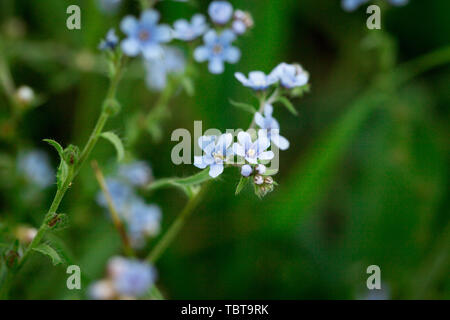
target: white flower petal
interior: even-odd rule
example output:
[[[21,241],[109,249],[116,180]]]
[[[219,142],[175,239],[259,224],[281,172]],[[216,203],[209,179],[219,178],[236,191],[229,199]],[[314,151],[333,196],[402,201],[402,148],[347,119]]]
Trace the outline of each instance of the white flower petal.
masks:
[[[286,150],[288,149],[290,144],[288,140],[284,137],[278,134],[279,135],[272,135],[271,138],[272,142],[281,150]]]
[[[256,112],[254,116],[255,123],[261,128],[265,128],[265,120],[263,116],[258,112]]]
[[[252,142],[250,134],[244,131],[242,131],[238,133],[238,137],[237,138],[240,144],[245,148],[251,144]]]
[[[274,153],[271,151],[265,151],[260,154],[258,158],[261,160],[272,160],[274,156]]]

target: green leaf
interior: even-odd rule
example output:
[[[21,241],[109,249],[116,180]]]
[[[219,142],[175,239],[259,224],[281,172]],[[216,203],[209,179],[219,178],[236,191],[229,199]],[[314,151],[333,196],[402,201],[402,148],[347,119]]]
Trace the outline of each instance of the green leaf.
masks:
[[[51,247],[48,244],[42,243],[40,245],[32,249],[50,257],[52,261],[53,265],[57,265],[63,262],[62,258],[60,256],[56,250]]]
[[[121,140],[115,133],[111,132],[103,132],[101,135],[101,137],[105,138],[107,140],[112,143],[115,148],[117,153],[117,157],[119,162],[123,160],[125,152],[124,149],[123,144]]]
[[[236,188],[235,195],[238,195],[242,190],[248,183],[251,180],[247,177],[241,177],[239,182]]]
[[[290,100],[283,96],[281,96],[277,98],[275,102],[279,102],[283,104],[292,114],[297,115],[299,114],[293,105]]]
[[[230,99],[229,98],[229,102],[234,106],[240,109],[250,113],[253,114],[257,111],[254,106],[246,103],[237,102]]]
[[[57,180],[57,189],[61,189],[69,173],[69,167],[65,160],[64,159],[64,150],[62,146],[57,142],[55,140],[49,139],[42,140],[48,143],[54,147],[57,151],[59,155],[60,159],[60,163],[58,167],[56,176]]]
[[[148,191],[153,191],[161,188],[173,186],[179,188],[183,191],[189,196],[191,196],[193,192],[193,187],[209,180],[212,179],[209,175],[209,168],[208,168],[192,176],[183,178],[165,178],[157,180],[151,183],[147,188]]]

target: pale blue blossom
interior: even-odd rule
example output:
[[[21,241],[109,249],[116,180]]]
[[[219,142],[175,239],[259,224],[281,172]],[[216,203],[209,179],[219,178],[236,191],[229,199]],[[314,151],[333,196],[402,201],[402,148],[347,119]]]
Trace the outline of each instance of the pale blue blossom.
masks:
[[[264,90],[278,81],[279,80],[275,77],[271,75],[266,75],[264,72],[260,71],[252,71],[246,79],[245,75],[239,72],[235,73],[235,77],[245,86],[251,88],[255,90]]]
[[[183,52],[177,48],[165,46],[162,56],[153,59],[149,59],[145,61],[146,72],[146,83],[149,89],[160,91],[166,87],[167,83],[167,79],[170,74],[180,74],[184,73],[186,65],[186,59]]]
[[[152,180],[153,176],[152,171],[149,165],[144,161],[135,161],[131,163],[124,164],[119,167],[119,176],[130,184],[134,186],[142,187],[148,184]]]
[[[139,22],[134,16],[128,16],[123,19],[121,23],[121,29],[128,37],[121,42],[121,48],[126,55],[134,57],[141,53],[147,59],[153,59],[162,56],[163,50],[160,44],[170,42],[172,38],[172,31],[168,25],[158,24],[160,16],[156,10],[147,10],[142,13]]]
[[[156,271],[153,266],[146,262],[133,259],[129,259],[121,257],[113,257],[108,264],[108,271],[111,278],[114,289],[119,296],[133,298],[139,297],[147,293],[149,289],[153,286],[156,279]]]
[[[261,135],[253,142],[249,133],[241,131],[237,136],[238,142],[233,144],[233,152],[237,155],[244,158],[248,163],[253,164],[258,164],[259,159],[260,160],[264,161],[273,159],[274,155],[273,151],[266,151],[270,146],[270,142],[266,135]]]
[[[282,86],[286,88],[291,89],[295,87],[299,87],[307,84],[309,79],[309,75],[301,66],[297,64],[292,64],[282,63],[275,67],[274,69],[270,74],[270,76],[275,78],[279,80]]]
[[[30,183],[40,188],[45,188],[49,186],[55,182],[55,173],[50,164],[49,158],[47,154],[39,150],[31,150],[24,152],[20,153],[17,160],[17,169],[20,174]]]
[[[184,19],[177,20],[174,24],[174,38],[185,41],[191,41],[199,37],[205,33],[208,29],[208,25],[205,18],[202,14],[196,14],[192,17],[190,22]]]
[[[253,27],[254,24],[253,19],[250,13],[240,10],[236,10],[234,13],[233,21],[231,27],[231,28],[237,35],[241,35],[245,33],[247,29]]]
[[[99,45],[99,49],[103,51],[106,50],[114,50],[116,47],[119,41],[119,39],[116,34],[114,29],[113,28],[109,30],[105,38],[105,39],[102,40]]]
[[[285,138],[279,134],[280,128],[278,121],[272,117],[273,110],[273,106],[267,103],[264,107],[264,115],[256,111],[254,118],[255,122],[262,130],[260,130],[260,134],[265,134],[280,150],[285,150],[289,148],[289,141]]]
[[[215,30],[211,30],[206,33],[203,38],[204,40],[204,45],[195,49],[194,54],[195,60],[199,62],[209,61],[209,65],[208,67],[210,72],[216,74],[222,73],[224,70],[224,62],[235,63],[240,59],[241,54],[239,49],[231,45],[236,38],[235,34],[230,30],[227,29],[218,35]]]
[[[215,178],[221,174],[224,169],[224,165],[233,154],[232,148],[230,148],[232,141],[232,136],[229,132],[225,134],[223,134],[217,138],[213,138],[210,136],[203,136],[198,139],[198,144],[205,154],[202,156],[194,156],[194,165],[200,169],[204,169],[209,166],[210,167],[209,174],[211,177]]]
[[[252,167],[250,165],[246,164],[241,167],[241,175],[245,177],[247,177],[251,175],[253,171]]]
[[[148,205],[139,199],[132,203],[130,210],[130,214],[127,220],[128,232],[129,236],[134,247],[140,247],[145,244],[145,239],[151,236],[155,236],[159,233],[161,220],[162,217],[161,210],[158,206],[154,205]]]
[[[208,8],[208,13],[212,21],[217,24],[223,25],[229,22],[233,14],[233,8],[231,4],[227,1],[215,1],[211,2]]]

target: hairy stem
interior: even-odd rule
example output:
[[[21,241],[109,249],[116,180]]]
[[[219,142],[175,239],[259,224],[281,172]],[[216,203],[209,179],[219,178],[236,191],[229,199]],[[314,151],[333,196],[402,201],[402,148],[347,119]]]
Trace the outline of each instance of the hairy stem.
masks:
[[[48,224],[51,217],[56,214],[60,204],[65,194],[69,188],[96,144],[108,119],[110,114],[106,106],[106,105],[110,100],[115,98],[118,84],[119,83],[123,67],[124,59],[119,59],[117,63],[117,67],[116,71],[111,78],[109,89],[103,103],[102,111],[92,132],[82,152],[78,161],[71,169],[61,188],[58,189],[55,195],[51,205],[34,239],[26,249],[16,268],[7,274],[6,282],[10,283],[9,278],[18,272],[28,259],[33,249],[39,245],[46,233],[50,227]]]

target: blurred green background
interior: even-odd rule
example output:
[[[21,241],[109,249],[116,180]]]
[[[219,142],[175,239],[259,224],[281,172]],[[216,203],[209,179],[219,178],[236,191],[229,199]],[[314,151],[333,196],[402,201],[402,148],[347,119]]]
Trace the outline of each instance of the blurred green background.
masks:
[[[450,236],[448,151],[449,141],[450,65],[441,65],[396,86],[396,80],[408,66],[402,63],[450,45],[449,0],[424,1],[413,0],[405,7],[382,6],[382,30],[367,30],[365,6],[352,13],[343,11],[338,0],[250,0],[231,2],[237,7],[252,12],[256,27],[238,45],[242,51],[242,60],[235,65],[227,65],[224,75],[211,75],[203,64],[198,66],[195,97],[180,93],[170,102],[171,118],[163,123],[163,138],[157,142],[148,135],[141,136],[133,151],[135,156],[151,164],[155,177],[186,176],[199,171],[191,165],[172,165],[170,133],[177,128],[193,129],[193,120],[203,120],[203,129],[247,127],[251,116],[230,105],[229,100],[252,102],[251,94],[234,79],[233,72],[257,70],[268,72],[280,62],[299,62],[311,75],[311,92],[294,103],[300,115],[295,118],[283,108],[276,109],[275,114],[292,146],[280,155],[279,187],[261,201],[248,190],[235,197],[234,190],[239,178],[237,172],[226,172],[219,181],[212,184],[207,195],[177,239],[157,264],[160,290],[170,299],[353,299],[366,297],[366,267],[373,264],[380,266],[384,293],[392,299],[433,298],[450,299]],[[96,121],[108,82],[101,70],[101,60],[96,46],[110,27],[117,27],[124,14],[138,12],[137,1],[126,1],[117,15],[104,15],[93,1],[39,0],[1,0],[0,5],[0,22],[2,46],[16,84],[27,84],[43,97],[44,103],[24,116],[18,129],[21,144],[46,150],[57,167],[57,154],[41,140],[49,137],[65,145],[72,143],[83,145]],[[98,187],[90,167],[86,165],[63,201],[61,211],[70,215],[70,227],[58,233],[61,244],[86,277],[81,292],[67,290],[65,267],[52,265],[46,257],[35,253],[16,280],[11,298],[82,298],[90,280],[102,278],[107,258],[120,252],[120,241],[104,211],[94,202]],[[21,191],[7,186],[8,174],[1,175],[0,220],[39,226],[53,196],[54,188],[28,204],[18,200]],[[146,88],[142,76],[125,76],[117,95],[124,111],[109,122],[106,128],[125,136],[128,116],[142,108],[150,108],[159,96]],[[166,189],[145,197],[163,208],[163,231],[172,222],[187,200],[179,190]],[[198,1],[194,5],[166,1],[156,4],[166,23],[207,10],[208,1]],[[18,146],[7,139],[7,101],[3,93],[0,97],[1,154],[14,155]],[[65,26],[67,5],[79,4],[82,11],[82,30],[69,31]],[[114,148],[102,140],[91,155],[105,168],[115,160]]]

